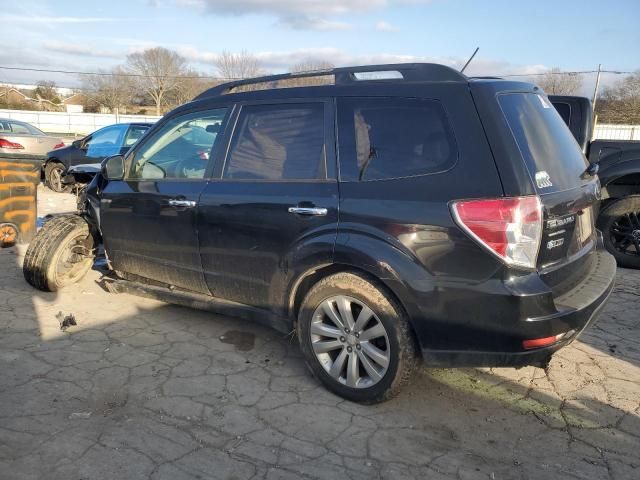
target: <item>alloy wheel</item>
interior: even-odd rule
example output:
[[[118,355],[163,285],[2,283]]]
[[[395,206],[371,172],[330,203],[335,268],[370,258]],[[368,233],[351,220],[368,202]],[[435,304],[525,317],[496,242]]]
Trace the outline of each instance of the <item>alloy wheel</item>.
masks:
[[[639,212],[629,212],[618,218],[612,225],[610,229],[611,240],[615,249],[620,252],[629,255],[640,256],[640,221]]]
[[[349,387],[356,388],[368,388],[379,382],[387,371],[390,361],[390,342],[385,327],[370,307],[361,301],[345,295],[339,295],[328,298],[321,302],[314,312],[310,330],[311,344],[314,354],[326,372],[335,380]]]

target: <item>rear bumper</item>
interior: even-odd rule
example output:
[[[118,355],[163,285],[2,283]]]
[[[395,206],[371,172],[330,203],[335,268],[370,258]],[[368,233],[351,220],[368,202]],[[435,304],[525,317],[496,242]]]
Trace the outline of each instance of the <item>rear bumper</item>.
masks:
[[[556,312],[550,315],[528,318],[515,319],[511,324],[511,333],[504,343],[510,345],[510,351],[476,351],[472,349],[458,350],[434,349],[422,348],[423,361],[429,366],[450,367],[496,367],[500,366],[511,367],[530,365],[543,366],[547,364],[554,352],[567,345],[577,338],[587,327],[596,321],[614,287],[616,268],[616,261],[607,251],[599,250],[592,253],[594,256],[590,270],[585,280],[566,293],[554,299]],[[522,346],[522,340],[543,338],[568,332],[572,332],[550,346],[526,350]]]

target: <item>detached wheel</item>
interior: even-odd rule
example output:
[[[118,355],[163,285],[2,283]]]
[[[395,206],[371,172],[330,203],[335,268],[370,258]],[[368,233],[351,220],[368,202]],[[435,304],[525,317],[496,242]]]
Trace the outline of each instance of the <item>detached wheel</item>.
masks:
[[[45,223],[30,244],[26,253],[23,265],[23,273],[27,282],[37,289],[44,291],[56,291],[81,280],[94,263],[94,240],[87,222],[81,217],[77,215],[62,215],[53,218]]]
[[[612,202],[599,214],[598,227],[603,233],[605,247],[616,259],[619,266],[630,268],[640,269],[640,195],[626,197]]]
[[[406,316],[398,303],[375,282],[354,273],[339,273],[330,276],[317,283],[306,296],[301,307],[298,320],[298,335],[302,351],[311,370],[329,390],[349,400],[366,403],[374,403],[393,397],[408,379],[416,361],[415,343]]]
[[[11,247],[17,243],[19,236],[18,231],[14,225],[10,224],[0,224],[0,247],[3,248]]]
[[[61,163],[55,162],[49,162],[45,168],[45,181],[47,186],[52,190],[59,193],[62,193],[70,191],[71,187],[63,184],[62,181],[62,177],[64,176],[65,168]]]

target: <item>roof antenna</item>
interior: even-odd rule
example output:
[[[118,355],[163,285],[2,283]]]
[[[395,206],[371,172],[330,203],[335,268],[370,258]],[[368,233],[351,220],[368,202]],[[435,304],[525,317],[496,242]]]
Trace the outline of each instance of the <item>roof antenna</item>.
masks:
[[[463,73],[467,67],[471,62],[479,50],[479,47],[477,47],[469,59],[460,71],[460,73]]]

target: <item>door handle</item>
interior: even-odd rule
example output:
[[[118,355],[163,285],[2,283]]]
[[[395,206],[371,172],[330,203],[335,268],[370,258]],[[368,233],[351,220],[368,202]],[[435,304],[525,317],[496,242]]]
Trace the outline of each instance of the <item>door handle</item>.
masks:
[[[301,215],[306,215],[325,216],[328,212],[327,208],[305,207],[289,207],[288,210],[289,213],[293,213]]]
[[[177,207],[192,208],[196,206],[196,202],[195,201],[185,200],[172,199],[167,202],[171,206]]]

